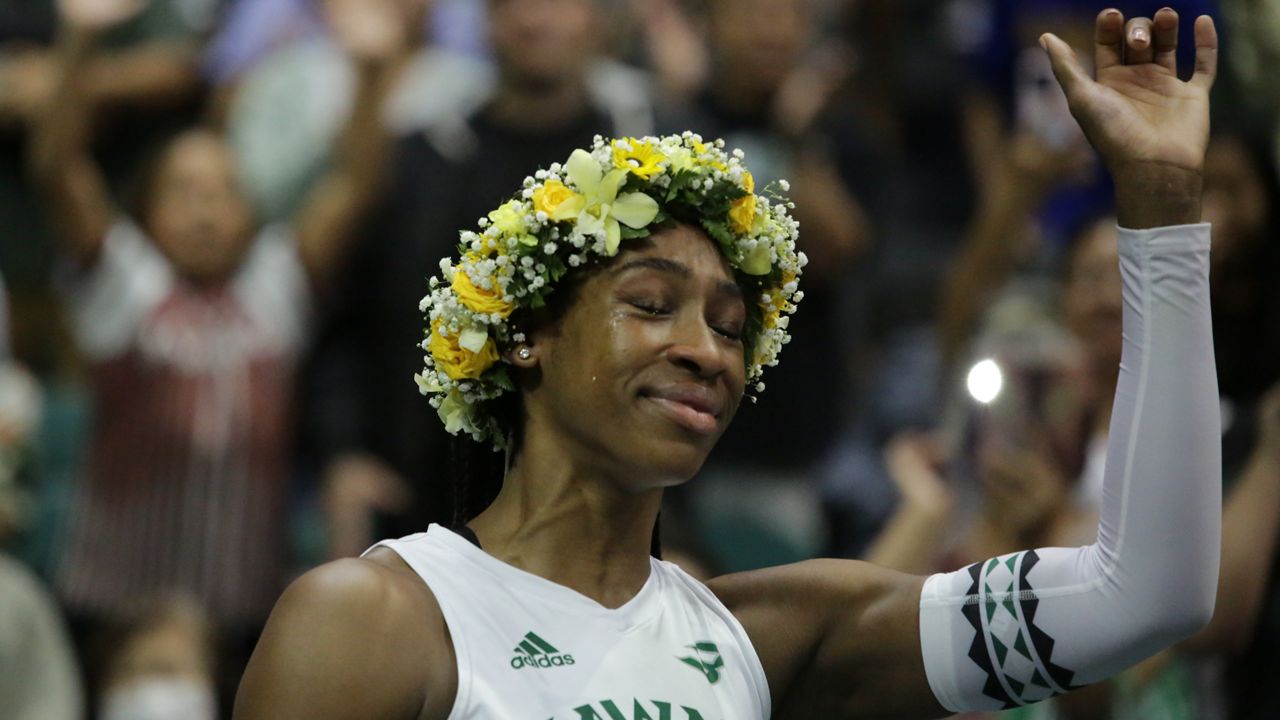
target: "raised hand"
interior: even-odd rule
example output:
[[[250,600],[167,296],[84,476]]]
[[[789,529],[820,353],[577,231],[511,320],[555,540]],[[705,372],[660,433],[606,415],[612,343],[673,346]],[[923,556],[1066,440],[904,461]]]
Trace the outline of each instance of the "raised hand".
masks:
[[[1053,33],[1040,38],[1050,57],[1054,72],[1067,97],[1071,111],[1116,178],[1118,211],[1122,226],[1137,227],[1198,221],[1201,175],[1209,134],[1209,93],[1216,75],[1218,38],[1212,19],[1203,15],[1195,21],[1196,58],[1195,73],[1189,81],[1182,81],[1176,76],[1176,54],[1179,18],[1176,12],[1165,7],[1152,18],[1135,18],[1127,21],[1117,9],[1100,12],[1095,24],[1095,79],[1089,76],[1070,47]]]
[[[330,0],[326,5],[326,15],[332,31],[338,42],[355,61],[376,63],[390,60],[404,52],[408,48],[413,34],[419,32],[420,28],[410,26],[409,15],[404,2],[396,0]]]
[[[885,463],[904,503],[917,512],[940,518],[951,508],[952,494],[942,474],[942,468],[945,464],[944,451],[935,438],[925,434],[905,432],[891,438],[884,451]]]
[[[97,31],[108,29],[135,16],[148,4],[148,0],[58,0],[58,9],[63,22],[75,27]]]
[[[1010,449],[1001,448],[992,450],[984,460],[982,480],[985,493],[984,510],[992,523],[1010,532],[1021,543],[1037,543],[1044,539],[1038,535],[1045,531],[1056,513],[1062,510],[1067,499],[1066,484],[1059,469],[1044,448],[1030,449],[1026,448]]]

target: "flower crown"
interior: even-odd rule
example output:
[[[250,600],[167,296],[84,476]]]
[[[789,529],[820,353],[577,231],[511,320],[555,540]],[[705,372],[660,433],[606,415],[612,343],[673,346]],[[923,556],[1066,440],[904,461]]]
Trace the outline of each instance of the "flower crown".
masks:
[[[617,255],[622,241],[646,237],[663,222],[685,222],[703,229],[724,254],[750,301],[743,339],[747,378],[761,392],[763,367],[775,365],[782,346],[789,341],[788,322],[803,294],[796,285],[807,258],[795,249],[799,225],[786,211],[795,205],[772,191],[756,196],[753,177],[742,164],[743,152],[725,153],[723,140],[705,143],[694,133],[678,135],[607,140],[597,135],[590,150],[575,150],[564,165],[557,163],[525,179],[521,192],[479,221],[479,230],[460,233],[460,261],[444,258],[419,308],[428,318],[423,371],[414,376],[421,393],[429,396],[450,434],[467,433],[478,442],[490,439],[499,450],[506,442],[490,402],[516,389],[498,350],[526,338],[513,321],[513,312],[544,307],[556,284],[573,268]],[[790,190],[786,181],[779,181],[782,191]]]

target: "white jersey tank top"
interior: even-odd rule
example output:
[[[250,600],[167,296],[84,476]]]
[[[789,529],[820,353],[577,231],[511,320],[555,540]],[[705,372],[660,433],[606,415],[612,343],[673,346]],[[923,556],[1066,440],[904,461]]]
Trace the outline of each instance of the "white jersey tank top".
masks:
[[[575,591],[497,560],[459,535],[435,524],[426,532],[377,544],[395,551],[424,580],[438,601],[456,651],[458,687],[449,720],[762,720],[770,715],[770,698],[762,666],[741,624],[706,587],[672,564],[652,558],[650,577],[637,595],[621,607],[612,610]]]

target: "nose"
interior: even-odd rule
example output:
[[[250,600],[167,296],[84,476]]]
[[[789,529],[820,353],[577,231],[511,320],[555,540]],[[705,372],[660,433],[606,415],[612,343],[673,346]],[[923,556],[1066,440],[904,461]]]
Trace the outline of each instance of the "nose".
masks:
[[[673,341],[667,351],[667,357],[671,362],[692,372],[700,378],[707,379],[715,378],[727,369],[727,363],[733,361],[732,355],[734,351],[718,337],[716,331],[710,327],[700,313],[685,313],[673,327]]]

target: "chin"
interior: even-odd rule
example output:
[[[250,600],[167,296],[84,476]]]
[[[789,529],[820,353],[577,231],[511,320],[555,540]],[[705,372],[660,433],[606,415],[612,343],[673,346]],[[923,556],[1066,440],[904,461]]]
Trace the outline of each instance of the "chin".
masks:
[[[699,472],[706,460],[714,443],[709,444],[692,438],[669,438],[650,435],[651,440],[631,453],[633,459],[626,464],[644,477],[644,484],[648,487],[671,487],[681,485],[689,481]]]

